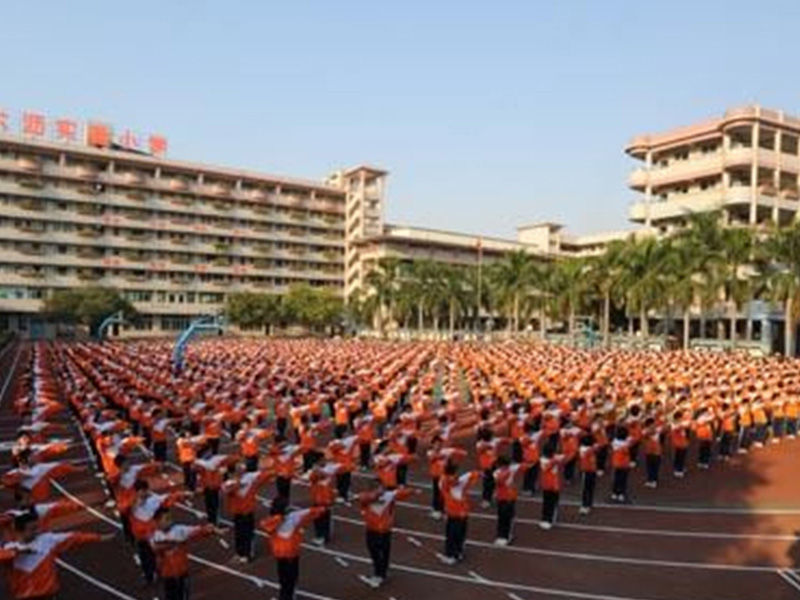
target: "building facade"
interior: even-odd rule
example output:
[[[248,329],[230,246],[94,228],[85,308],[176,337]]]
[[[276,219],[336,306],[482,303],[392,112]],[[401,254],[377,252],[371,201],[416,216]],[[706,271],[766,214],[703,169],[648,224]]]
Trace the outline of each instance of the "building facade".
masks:
[[[1,135],[0,146],[0,327],[35,335],[41,303],[52,291],[92,284],[117,287],[143,315],[137,331],[152,334],[182,329],[193,316],[218,312],[230,291],[253,290],[280,294],[296,283],[330,288],[343,295],[348,208],[356,195],[370,193],[363,185],[372,172],[360,167],[346,172],[342,181],[313,182],[177,161],[116,149],[73,145]]]
[[[689,214],[719,210],[725,223],[737,225],[761,225],[772,222],[783,225],[794,220],[798,209],[798,180],[800,173],[800,118],[757,106],[747,106],[728,110],[720,117],[657,134],[640,135],[633,138],[624,151],[638,162],[628,179],[628,186],[639,195],[629,210],[630,221],[654,227],[664,234],[684,225]]]

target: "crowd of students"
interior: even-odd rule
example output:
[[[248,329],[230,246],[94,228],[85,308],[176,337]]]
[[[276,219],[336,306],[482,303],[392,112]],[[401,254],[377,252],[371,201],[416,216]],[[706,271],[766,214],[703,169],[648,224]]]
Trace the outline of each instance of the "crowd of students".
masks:
[[[444,519],[445,543],[437,557],[450,566],[463,560],[474,486],[484,509],[494,505],[497,514],[496,545],[511,544],[518,494],[541,495],[541,528],[550,529],[557,520],[561,489],[566,485],[580,486],[580,514],[591,512],[599,478],[611,474],[611,502],[630,502],[631,470],[644,468],[646,487],[658,487],[668,457],[673,477],[683,478],[689,468],[710,469],[713,462],[797,435],[800,370],[796,361],[695,353],[593,352],[524,344],[478,344],[214,340],[192,345],[182,372],[172,370],[168,343],[38,345],[32,351],[29,368],[18,383],[13,406],[23,421],[10,458],[16,463],[0,480],[14,495],[16,507],[4,515],[0,552],[13,598],[47,598],[58,590],[54,557],[74,545],[107,539],[94,533],[51,533],[54,522],[77,507],[66,501],[49,502],[50,482],[84,468],[56,459],[68,450],[63,417],[70,413],[79,423],[91,449],[96,472],[106,480],[123,533],[148,585],[160,580],[167,600],[188,598],[188,544],[204,537],[233,538],[233,559],[245,563],[254,559],[256,533],[261,532],[276,563],[281,600],[294,598],[304,529],[311,526],[315,545],[332,542],[332,512],[337,504],[357,506],[362,515],[374,573],[361,579],[375,589],[385,583],[390,565],[391,537],[397,503],[423,491],[428,482],[408,477],[413,464],[424,461],[429,478],[431,519]],[[196,495],[202,500],[204,524],[174,523],[176,508],[190,508]],[[353,473],[358,470],[373,481],[366,490],[352,496]],[[308,507],[298,509],[291,499],[295,486],[307,487]],[[269,510],[267,518],[257,519],[262,502]],[[219,527],[227,515],[232,531]]]

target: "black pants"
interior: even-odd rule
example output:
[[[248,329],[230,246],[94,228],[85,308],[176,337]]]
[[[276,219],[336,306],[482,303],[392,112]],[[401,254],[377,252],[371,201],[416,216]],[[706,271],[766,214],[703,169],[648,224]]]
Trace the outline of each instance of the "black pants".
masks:
[[[606,470],[609,452],[609,445],[602,445],[597,451],[596,455],[597,463],[597,467],[598,471],[604,471]]]
[[[661,456],[657,454],[647,454],[645,457],[647,481],[656,483],[658,482],[661,460]]]
[[[711,458],[711,440],[703,440],[699,443],[698,452],[698,463],[702,465],[709,465]]]
[[[148,540],[137,540],[137,553],[140,561],[140,565],[146,582],[150,585],[155,580],[156,558],[153,550]]]
[[[279,584],[279,600],[294,600],[295,594],[295,589],[299,574],[299,556],[292,558],[281,558],[277,559],[277,568]]]
[[[184,477],[184,484],[188,490],[194,492],[196,489],[196,485],[197,477],[191,462],[187,462],[182,464],[183,473]]]
[[[558,491],[548,490],[543,490],[542,517],[542,521],[554,523],[557,515],[559,496],[560,495]]]
[[[287,419],[284,417],[278,417],[276,420],[276,425],[277,437],[279,441],[285,440],[286,435],[286,430],[288,423]]]
[[[166,440],[161,440],[153,442],[153,451],[154,459],[159,462],[165,462],[167,458],[167,444]]]
[[[369,468],[371,457],[371,444],[368,442],[362,442],[359,444],[360,456],[360,466],[365,469]]]
[[[124,539],[128,545],[132,546],[136,543],[132,533],[130,523],[130,512],[120,512],[120,520],[123,532]]]
[[[406,485],[408,473],[408,465],[404,463],[397,465],[396,470],[396,477],[398,485],[402,486]]]
[[[628,478],[630,469],[626,468],[616,468],[613,475],[612,494],[627,498]]]
[[[390,560],[391,536],[391,532],[378,532],[367,530],[366,535],[366,544],[373,563],[374,575],[382,579],[386,579]]]
[[[443,499],[439,485],[440,478],[434,477],[432,480],[432,510],[440,512],[443,510]]]
[[[458,518],[448,517],[446,523],[445,552],[446,556],[457,559],[462,559],[464,554],[464,545],[466,540],[467,528],[467,518]]]
[[[336,439],[340,439],[344,437],[347,431],[347,424],[337,424],[334,428],[334,435]]]
[[[512,462],[517,463],[521,463],[523,459],[523,447],[521,442],[519,439],[515,439],[512,443],[511,450],[511,456]]]
[[[523,489],[531,493],[531,495],[535,494],[540,469],[538,461],[524,471],[523,480]]]
[[[246,457],[245,460],[246,470],[249,472],[254,472],[258,470],[259,462],[259,455],[257,454],[255,455]]]
[[[577,458],[573,458],[567,462],[564,466],[564,480],[569,483],[572,483],[574,479],[577,463]]]
[[[750,447],[752,440],[752,426],[742,426],[739,432],[739,447],[746,450]]]
[[[164,578],[163,582],[164,586],[165,600],[187,600],[189,596],[188,576],[182,576],[180,577],[174,577]]]
[[[493,472],[494,471],[491,467],[483,471],[482,488],[482,500],[485,502],[491,502],[494,494],[495,484]]]
[[[211,450],[212,454],[216,454],[219,452],[220,438],[207,438],[207,447]]]
[[[685,465],[687,452],[687,448],[676,448],[674,451],[673,464],[675,473],[683,473],[685,470]]]
[[[290,498],[291,490],[291,479],[279,475],[276,479],[276,488],[278,496],[284,498],[288,502]]]
[[[255,528],[255,517],[253,513],[247,514],[236,514],[233,516],[234,524],[234,531],[235,549],[236,553],[239,557],[252,558],[253,543]]]
[[[497,504],[497,533],[496,537],[510,540],[513,521],[515,514],[515,502],[512,500],[500,500]]]
[[[218,525],[218,517],[220,501],[219,490],[206,488],[204,491],[205,509],[206,507],[207,518],[208,522],[214,525]]]
[[[339,496],[346,501],[350,500],[349,499],[349,493],[351,481],[351,472],[343,472],[336,475],[336,485]]]
[[[312,449],[307,452],[303,453],[302,457],[303,465],[303,471],[306,472],[312,468],[320,453]]]
[[[733,440],[733,433],[727,431],[722,433],[720,440],[719,450],[719,454],[724,457],[727,457],[731,455],[732,444]]]
[[[586,508],[591,508],[593,505],[594,495],[596,484],[597,474],[593,471],[588,471],[583,473],[583,481],[581,505]]]
[[[315,537],[323,539],[326,543],[330,542],[331,534],[331,513],[330,509],[326,507],[326,511],[314,520],[314,527]]]

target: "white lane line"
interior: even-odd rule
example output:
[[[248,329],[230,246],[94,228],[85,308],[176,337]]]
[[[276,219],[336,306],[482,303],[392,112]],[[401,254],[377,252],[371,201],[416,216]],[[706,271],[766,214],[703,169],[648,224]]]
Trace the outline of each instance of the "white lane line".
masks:
[[[754,515],[773,515],[782,516],[800,515],[800,508],[768,508],[724,506],[687,506],[640,504],[623,504],[596,502],[593,507],[597,508],[623,510],[675,513],[684,514],[721,514]],[[562,498],[558,504],[565,506],[580,507],[580,501]],[[409,481],[407,486],[430,490],[431,484]],[[520,496],[517,502],[541,504],[541,499]],[[374,476],[369,474],[354,472],[352,476],[375,480]],[[480,491],[470,491],[471,496],[480,496]]]
[[[634,528],[557,522],[554,527],[561,529],[571,529],[585,531],[592,531],[630,535],[647,535],[669,537],[704,538],[713,539],[750,539],[774,541],[795,541],[799,537],[788,534],[743,534],[701,531],[685,531],[666,529]],[[428,512],[431,508],[421,504],[402,501],[396,504],[404,507]],[[470,518],[496,521],[496,517],[486,513],[470,512]],[[521,517],[515,517],[514,522],[523,524],[538,525],[541,520]]]
[[[190,560],[197,563],[241,578],[249,581],[260,588],[267,587],[274,589],[279,589],[278,584],[269,580],[250,575],[210,561],[194,554],[189,554]],[[118,529],[121,529],[121,524],[93,508],[76,496],[65,489],[58,482],[52,481],[55,488],[65,496],[83,507],[88,512],[103,521]],[[341,600],[334,597],[326,596],[303,590],[297,590],[297,595],[315,600]]]
[[[6,393],[11,381],[20,357],[22,350],[22,345],[20,342],[18,349],[11,367],[6,378],[2,388],[0,390],[0,405],[1,407]]]
[[[751,572],[774,572],[776,568],[774,565],[736,565],[724,563],[705,563],[686,561],[674,561],[638,558],[552,550],[527,546],[496,546],[492,543],[467,539],[466,544],[471,546],[502,551],[579,560],[671,568]],[[444,536],[416,530],[399,527],[395,527],[394,531],[420,538],[440,541],[444,539]],[[354,524],[362,524],[358,520],[345,517],[335,517],[338,521]]]
[[[787,583],[794,588],[800,593],[800,583],[787,573],[788,569],[777,569],[775,572]]]
[[[138,600],[102,581],[97,579],[59,558],[57,558],[55,562],[62,568],[70,572],[94,586],[105,591],[113,596],[122,600]]]
[[[554,525],[558,529],[569,529],[628,535],[646,535],[666,537],[679,537],[701,539],[730,539],[780,541],[798,541],[798,536],[791,534],[758,534],[712,532],[706,531],[690,531],[666,529],[636,528],[558,522]],[[431,508],[427,505],[399,500],[396,505],[425,512],[429,512]],[[469,512],[470,518],[495,521],[497,516],[486,513],[478,512]],[[515,517],[513,522],[523,524],[538,525],[541,520],[531,518]],[[296,481],[296,485],[307,486],[305,482]]]

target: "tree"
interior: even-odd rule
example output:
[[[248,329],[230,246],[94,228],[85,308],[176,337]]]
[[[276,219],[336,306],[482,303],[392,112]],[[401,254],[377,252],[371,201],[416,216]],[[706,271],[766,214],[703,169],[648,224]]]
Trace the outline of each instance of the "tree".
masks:
[[[344,319],[344,308],[342,299],[327,288],[317,289],[307,284],[299,284],[291,286],[282,302],[283,317],[287,323],[298,324],[313,330],[319,330],[330,327],[341,325]]]
[[[238,292],[227,295],[225,312],[228,319],[233,323],[244,328],[262,327],[270,328],[280,321],[282,313],[281,298],[272,294],[248,292]]]
[[[397,258],[387,257],[379,260],[377,266],[367,273],[365,281],[371,293],[365,300],[365,307],[377,322],[381,336],[385,333],[385,322],[394,318],[393,310],[399,284],[401,262]]]
[[[455,266],[443,266],[441,273],[441,286],[442,296],[447,306],[449,330],[449,334],[452,339],[454,334],[456,317],[466,310],[467,305],[470,299],[468,292],[467,282],[462,268]]]
[[[721,242],[721,251],[724,262],[724,280],[726,285],[729,310],[730,332],[730,339],[733,347],[736,343],[736,316],[741,307],[752,299],[752,279],[744,273],[745,267],[753,258],[753,251],[754,235],[751,229],[738,227],[722,229]]]
[[[615,294],[621,292],[624,279],[628,246],[625,241],[615,240],[607,246],[605,252],[598,257],[592,259],[588,264],[590,285],[599,291],[602,299],[602,342],[604,347],[608,347],[610,342],[610,313]]]
[[[650,309],[656,305],[663,296],[663,281],[660,275],[660,270],[664,247],[657,239],[649,237],[641,240],[632,240],[626,253],[628,262],[628,268],[623,279],[623,284],[627,292],[627,301],[631,310],[638,309],[640,316],[640,329],[643,337],[647,337],[649,333],[648,314]]]
[[[762,251],[767,259],[762,263],[762,278],[766,285],[769,295],[773,301],[782,302],[784,307],[784,321],[785,325],[784,342],[784,353],[786,357],[794,355],[794,335],[797,319],[797,310],[800,305],[800,224],[796,223],[789,227],[774,231],[764,242]]]
[[[572,342],[574,343],[576,313],[582,301],[584,292],[587,288],[587,263],[581,258],[571,257],[556,263],[552,278],[552,289],[555,301],[561,315],[566,316],[568,324],[568,333]]]
[[[97,286],[89,286],[73,289],[57,290],[43,304],[42,311],[51,319],[81,324],[88,327],[91,335],[96,335],[99,327],[103,320],[112,314],[122,311],[124,318],[129,320],[136,318],[137,313],[133,305],[114,288]]]
[[[534,279],[534,264],[531,256],[523,250],[509,252],[489,267],[489,283],[494,286],[498,297],[505,306],[509,317],[510,329],[515,332],[519,331],[520,304],[524,297],[530,293]]]

